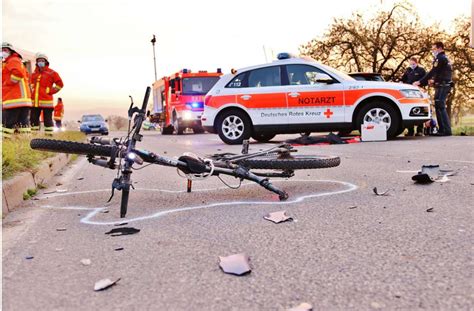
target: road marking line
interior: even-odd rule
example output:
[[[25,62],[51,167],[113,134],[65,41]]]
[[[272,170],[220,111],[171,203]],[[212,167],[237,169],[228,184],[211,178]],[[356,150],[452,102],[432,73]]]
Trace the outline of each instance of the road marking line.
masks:
[[[333,180],[297,180],[287,181],[281,180],[275,182],[318,182],[335,183],[343,185],[346,188],[342,190],[303,195],[292,200],[284,201],[239,201],[221,202],[209,204],[177,208],[161,211],[151,215],[132,218],[122,218],[116,221],[108,222],[93,221],[92,218],[106,208],[104,207],[97,207],[95,208],[79,206],[59,207],[53,207],[49,205],[42,206],[42,208],[69,210],[92,210],[85,217],[81,218],[80,222],[85,224],[94,225],[114,225],[126,221],[129,223],[152,219],[157,219],[169,214],[187,211],[222,206],[220,207],[242,205],[288,205],[302,202],[307,199],[346,193],[356,190],[358,187],[351,183]],[[141,190],[148,191],[179,193],[186,191],[179,191],[155,189],[143,189]],[[221,187],[217,188],[211,189],[199,189],[202,191],[217,190],[221,189]],[[103,190],[94,190],[80,193],[88,193],[101,191]],[[245,185],[251,185],[258,186],[252,183],[251,183]],[[68,194],[60,194],[64,196]],[[71,195],[74,193],[68,193]]]
[[[448,162],[454,162],[467,163],[474,164],[474,161],[470,161],[456,160],[445,160]]]

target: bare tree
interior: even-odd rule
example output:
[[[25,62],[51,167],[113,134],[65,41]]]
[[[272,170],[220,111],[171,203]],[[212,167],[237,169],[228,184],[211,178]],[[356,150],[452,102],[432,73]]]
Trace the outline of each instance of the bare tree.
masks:
[[[456,114],[455,120],[467,110],[473,107],[472,98],[469,102],[469,94],[472,94],[473,80],[473,50],[469,48],[469,33],[470,21],[466,19],[459,19],[455,21],[456,29],[453,35],[445,31],[437,24],[426,26],[421,23],[418,13],[407,0],[396,4],[388,11],[379,11],[373,16],[366,18],[357,12],[347,19],[335,19],[325,34],[320,38],[314,39],[300,47],[301,54],[309,56],[333,67],[349,72],[372,72],[382,74],[387,81],[398,81],[405,70],[409,59],[414,56],[420,57],[422,65],[430,70],[432,61],[431,50],[432,42],[441,41],[445,42],[448,57],[453,61],[453,67],[457,86],[448,101],[448,112]]]

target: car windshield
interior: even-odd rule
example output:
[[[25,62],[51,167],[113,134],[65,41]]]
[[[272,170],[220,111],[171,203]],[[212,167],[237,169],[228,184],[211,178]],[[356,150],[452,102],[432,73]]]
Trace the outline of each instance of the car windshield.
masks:
[[[88,116],[83,116],[82,121],[85,122],[97,122],[104,121],[103,117],[99,115],[86,115]]]
[[[322,67],[324,70],[334,74],[346,80],[354,81],[355,79],[344,72],[341,71],[331,67],[327,66],[323,64],[318,63],[318,65]]]
[[[183,78],[182,83],[183,81],[183,95],[204,95],[216,84],[219,79],[219,77],[194,77],[192,78]]]

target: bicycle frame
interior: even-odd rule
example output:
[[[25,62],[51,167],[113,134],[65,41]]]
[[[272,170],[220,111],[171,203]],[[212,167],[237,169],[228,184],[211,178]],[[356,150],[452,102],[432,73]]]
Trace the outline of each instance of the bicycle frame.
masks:
[[[129,129],[126,137],[123,142],[115,139],[111,141],[99,137],[91,139],[91,143],[114,146],[113,151],[108,161],[100,158],[98,159],[93,156],[88,156],[88,160],[93,164],[114,169],[118,167],[118,176],[112,183],[112,192],[109,202],[114,195],[114,190],[122,191],[120,218],[126,217],[130,188],[134,188],[131,181],[132,167],[135,163],[140,165],[146,162],[164,166],[175,167],[184,172],[190,174],[208,174],[212,176],[217,176],[221,174],[233,176],[242,180],[247,180],[255,182],[268,190],[278,194],[280,200],[287,200],[288,194],[284,191],[280,190],[271,184],[267,177],[289,177],[293,176],[293,172],[289,171],[278,173],[254,173],[243,166],[237,163],[242,160],[278,152],[282,152],[288,156],[291,151],[291,146],[283,145],[264,151],[252,154],[244,154],[217,161],[215,166],[197,162],[192,165],[188,162],[181,160],[161,156],[157,154],[136,148],[137,142],[141,141],[143,137],[140,133],[142,124],[146,117],[146,110],[151,88],[147,87],[143,103],[141,109],[134,107],[133,98],[128,112],[129,122]],[[188,192],[191,192],[192,180],[188,178]],[[114,163],[117,156],[119,161],[118,166]],[[130,123],[133,117],[133,125],[130,130]]]

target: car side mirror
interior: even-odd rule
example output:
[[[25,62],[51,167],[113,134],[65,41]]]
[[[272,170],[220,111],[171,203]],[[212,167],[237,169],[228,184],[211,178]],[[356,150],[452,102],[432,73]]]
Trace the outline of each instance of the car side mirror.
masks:
[[[76,122],[81,123],[81,121],[79,120]]]
[[[317,73],[316,76],[316,82],[321,83],[331,84],[335,81],[328,75],[323,73]]]
[[[150,110],[147,110],[146,116],[149,117],[151,113],[150,114]]]
[[[105,119],[106,124],[108,121],[108,119]]]

